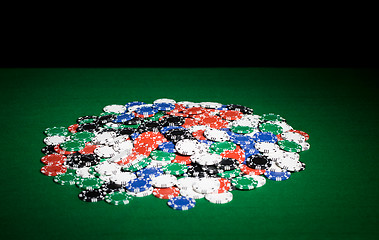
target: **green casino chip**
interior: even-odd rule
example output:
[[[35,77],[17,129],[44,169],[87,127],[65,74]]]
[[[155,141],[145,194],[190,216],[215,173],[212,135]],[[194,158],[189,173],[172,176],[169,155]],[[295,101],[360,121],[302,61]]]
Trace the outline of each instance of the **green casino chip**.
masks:
[[[51,136],[68,136],[70,133],[66,127],[53,127],[51,128],[47,128],[44,132],[46,135],[50,137]]]
[[[210,148],[211,149],[217,153],[221,153],[227,150],[235,150],[237,146],[235,143],[227,141],[223,141],[225,142],[216,142],[211,145]]]
[[[177,175],[181,175],[187,172],[188,167],[186,166],[188,165],[177,163],[171,163],[167,165],[162,167],[162,169],[166,174]]]
[[[149,158],[145,157],[145,158],[139,160],[135,162],[131,162],[133,163],[128,167],[124,167],[123,169],[128,171],[135,172],[140,170],[144,168],[150,164],[151,162],[151,158]]]
[[[115,205],[125,205],[130,203],[130,199],[131,200],[134,198],[126,192],[113,192],[108,194],[105,197],[105,201],[110,204]]]
[[[237,189],[244,190],[251,190],[257,187],[258,183],[258,181],[251,177],[243,176],[239,177],[238,177],[231,179],[231,181],[232,185],[236,187]]]
[[[270,132],[274,134],[275,135],[281,134],[283,132],[283,128],[280,126],[276,124],[272,123],[264,122],[266,123],[263,123],[259,125],[259,129],[263,132]]]
[[[74,173],[70,172],[65,172],[67,173],[60,174],[55,176],[53,179],[54,182],[59,184],[62,185],[75,185],[78,179],[78,178]]]
[[[262,120],[267,121],[284,121],[286,120],[279,115],[273,113],[269,113],[267,114],[263,114],[262,116]]]
[[[280,148],[286,151],[291,152],[299,152],[303,150],[302,145],[299,144],[295,142],[287,140],[281,140],[283,141],[278,141],[278,144]]]
[[[228,171],[220,172],[222,173],[217,173],[217,175],[223,178],[227,178],[228,179],[236,177],[240,175],[241,174],[241,170],[237,168],[237,169],[232,170]]]
[[[159,161],[170,161],[176,158],[176,154],[175,153],[171,153],[158,150],[155,150],[150,153],[150,157],[154,160]]]
[[[94,177],[92,178],[80,178],[76,183],[76,185],[80,188],[84,190],[90,190],[99,189],[104,182],[104,181],[99,178]]]
[[[73,140],[69,140],[71,141],[67,141],[61,144],[60,143],[60,148],[66,151],[78,151],[84,148],[85,146],[85,142],[81,141]]]
[[[231,127],[231,131],[239,134],[246,134],[250,133],[254,131],[254,128],[249,126],[241,126],[237,125],[239,126],[233,126]]]
[[[78,132],[72,135],[74,136],[71,136],[71,139],[75,141],[79,141],[88,142],[92,140],[95,136],[95,134],[91,132]]]

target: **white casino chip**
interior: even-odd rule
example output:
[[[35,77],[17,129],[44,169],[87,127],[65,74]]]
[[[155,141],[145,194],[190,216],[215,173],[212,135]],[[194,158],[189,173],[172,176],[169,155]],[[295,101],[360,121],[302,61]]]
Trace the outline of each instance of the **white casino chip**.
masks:
[[[116,133],[112,132],[102,132],[104,133],[99,133],[95,134],[95,136],[92,140],[93,144],[105,145],[106,144],[108,145],[110,143],[114,141],[112,140],[116,137]]]
[[[302,151],[305,151],[310,149],[310,144],[308,142],[304,142],[299,144],[302,146]]]
[[[179,104],[183,105],[187,108],[198,107],[200,107],[200,104],[198,103],[196,103],[188,101],[182,101],[180,102],[176,102]]]
[[[206,199],[210,202],[216,204],[225,204],[231,202],[233,198],[233,194],[230,192],[224,192],[226,193],[221,193],[207,194],[205,195],[205,199]]]
[[[172,175],[166,174],[165,174],[152,178],[152,184],[154,187],[163,188],[171,187],[175,185],[176,185],[177,181],[176,177]]]
[[[222,104],[221,103],[211,102],[200,102],[199,105],[204,108],[210,108],[214,109],[221,108],[222,106]]]
[[[153,102],[153,104],[163,103],[176,104],[176,101],[172,99],[162,98],[163,99],[158,99]]]
[[[82,178],[90,178],[94,177],[89,171],[89,167],[82,167],[84,168],[80,168],[76,170],[76,175]]]
[[[94,151],[95,154],[101,158],[110,158],[114,156],[115,156],[116,152],[114,151],[112,147],[106,146],[101,146],[97,148]]]
[[[111,113],[124,113],[126,111],[126,107],[123,105],[119,105],[113,104],[115,105],[109,105],[104,107],[103,110],[104,112]]]
[[[210,128],[208,126],[200,125],[194,125],[196,126],[192,126],[186,129],[188,130],[188,131],[192,133],[200,130],[205,130]]]
[[[114,175],[120,172],[121,168],[121,166],[115,163],[101,162],[101,163],[95,166],[94,169],[97,172],[101,175],[107,176]]]
[[[199,151],[198,150],[199,146],[199,142],[196,140],[185,139],[178,141],[175,146],[176,151],[180,154],[189,156],[194,154]]]
[[[130,140],[126,140],[128,141],[121,142],[113,145],[113,149],[117,152],[121,152],[129,150],[130,152],[132,151],[134,146],[133,147],[133,142]]]
[[[126,192],[130,195],[136,197],[144,197],[148,196],[152,194],[154,189],[153,187],[149,188],[148,190],[136,193],[128,191]]]
[[[287,170],[283,169],[276,164],[276,162],[272,162],[271,165],[267,170],[273,172],[284,172]]]
[[[294,161],[290,159],[286,158],[284,158],[277,161],[277,165],[283,169],[293,172],[297,172],[303,169],[305,164],[299,161]]]
[[[186,188],[188,189],[180,189],[180,195],[187,197],[193,198],[195,199],[199,199],[204,198],[205,195],[197,192],[195,191],[191,188]]]
[[[220,181],[216,178],[201,178],[201,179],[193,184],[193,190],[197,192],[202,194],[206,194],[213,193],[219,189],[220,185]]]
[[[268,153],[276,151],[280,149],[278,145],[274,143],[264,142],[258,142],[256,143],[255,144],[255,148],[259,151],[263,153]]]
[[[183,189],[184,190],[189,189],[193,189],[193,184],[197,182],[200,179],[193,177],[185,177],[178,179],[176,185],[179,189]]]
[[[123,186],[127,184],[130,181],[138,177],[133,173],[129,172],[117,172],[117,173],[111,176],[110,179],[113,182],[117,184],[123,185]]]
[[[201,154],[196,154],[191,156],[190,159],[193,162],[197,163],[201,165],[213,165],[217,164],[221,162],[222,158],[221,156],[217,154],[208,153],[205,153]]]
[[[299,144],[301,144],[305,142],[305,137],[302,135],[298,133],[294,132],[283,132],[280,136],[284,139],[282,140],[287,140],[295,142]]]
[[[204,130],[204,136],[209,140],[217,142],[222,142],[227,141],[231,138],[230,137],[227,133],[227,132],[220,130],[212,128],[211,128]]]
[[[266,184],[266,178],[262,176],[258,175],[249,175],[244,177],[248,177],[252,178],[258,182],[257,187],[256,185],[257,189],[259,187],[261,187]]]
[[[64,142],[68,140],[68,137],[56,135],[54,136],[47,137],[44,139],[44,143],[47,145],[51,145],[49,146],[53,145],[55,146]]]

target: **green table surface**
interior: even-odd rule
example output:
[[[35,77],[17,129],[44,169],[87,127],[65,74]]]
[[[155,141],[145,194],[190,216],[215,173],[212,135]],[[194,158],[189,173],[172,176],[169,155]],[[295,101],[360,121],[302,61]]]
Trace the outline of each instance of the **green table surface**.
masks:
[[[0,69],[1,89],[1,159],[0,176],[1,188],[0,239],[216,239],[377,239],[379,235],[378,181],[379,177],[378,140],[378,101],[375,83],[378,78],[378,71],[366,69],[226,68],[196,69],[136,69]],[[77,195],[80,191],[76,186],[61,186],[53,182],[51,178],[40,173],[43,142],[45,128],[55,126],[69,126],[80,116],[101,113],[104,105],[125,103],[138,100],[149,103],[159,98],[170,98],[180,101],[186,100],[196,102],[209,101],[240,104],[253,108],[256,114],[275,113],[284,116],[292,127],[310,133],[311,150],[301,153],[301,160],[306,163],[307,170],[292,175],[289,180],[281,182],[268,181],[262,188],[250,191],[233,191],[234,199],[230,204],[214,205],[204,199],[198,200],[195,208],[189,211],[176,211],[166,206],[166,201],[151,196],[135,199],[128,206],[110,206],[104,202],[86,203],[79,200]]]

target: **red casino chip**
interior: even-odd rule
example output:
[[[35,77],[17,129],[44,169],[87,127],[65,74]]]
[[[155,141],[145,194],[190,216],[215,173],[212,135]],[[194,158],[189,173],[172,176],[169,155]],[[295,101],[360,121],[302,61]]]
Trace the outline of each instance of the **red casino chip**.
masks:
[[[228,122],[217,116],[211,116],[213,115],[204,116],[204,115],[201,117],[199,117],[199,124],[202,125],[208,126],[212,128],[220,129],[221,128],[225,128],[228,126]]]
[[[185,114],[192,115],[196,115],[200,114],[204,112],[204,108],[200,107],[193,107],[191,108],[190,108],[183,110],[184,115]]]
[[[228,111],[221,111],[219,115],[224,119],[227,120],[234,120],[241,119],[243,115],[243,113],[239,111],[236,111],[230,110]]]
[[[47,176],[55,176],[67,172],[67,167],[66,167],[62,165],[47,165],[41,168],[41,173],[42,173]]]
[[[223,178],[219,178],[220,186],[217,192],[218,193],[223,193],[228,192],[231,186],[231,182],[227,179]]]
[[[185,122],[182,126],[182,127],[187,128],[189,127],[198,125],[198,121],[195,119],[191,118],[187,118],[186,117]]]
[[[304,136],[306,141],[309,140],[309,134],[306,133],[302,131],[298,130],[292,130],[294,129],[288,131],[290,132],[294,132],[299,134],[303,136]]]
[[[132,153],[124,158],[123,157],[120,161],[116,162],[116,163],[120,165],[124,165],[128,164],[137,159],[140,154],[138,153],[133,151]]]
[[[139,118],[147,118],[152,117],[156,114],[142,115],[144,114],[138,114],[134,112],[134,115]]]
[[[69,155],[70,154],[77,153],[74,151],[66,151],[60,148],[60,145],[56,145],[54,148],[55,151],[59,154]]]
[[[140,155],[149,156],[152,151],[156,149],[149,145],[145,145],[141,144],[141,145],[134,146],[134,147],[133,151],[138,154]]]
[[[157,132],[145,132],[141,134],[134,140],[134,144],[137,145],[147,145],[152,146],[159,145],[164,142],[167,142],[167,140],[161,133]]]
[[[196,139],[201,140],[206,140],[208,139],[204,137],[204,134],[205,130],[199,130],[192,133],[192,134]]]
[[[220,112],[220,110],[212,109],[204,109],[204,111],[203,112],[210,115],[214,115]]]
[[[41,162],[47,165],[61,165],[66,162],[67,157],[65,155],[57,154],[50,154],[41,158]]]
[[[241,166],[240,164],[240,169],[244,174],[249,175],[260,175],[264,174],[266,170],[261,170],[253,169],[249,167],[244,164],[242,164]]]
[[[175,108],[172,110],[166,113],[170,115],[172,114],[170,113],[179,113],[185,110],[186,109],[184,105],[179,104],[175,104]]]
[[[222,156],[224,158],[230,158],[238,160],[241,165],[244,162],[245,158],[245,152],[237,145],[236,149],[234,150],[227,150],[221,153],[220,156]]]
[[[170,199],[179,196],[180,192],[179,188],[175,187],[169,187],[167,188],[156,188],[154,189],[152,194],[156,197],[162,199]]]
[[[82,149],[78,151],[79,153],[84,154],[93,154],[95,149],[99,146],[98,145],[94,145],[87,143],[86,144],[85,148]]]
[[[281,136],[281,134],[280,134],[276,135],[276,136],[278,140],[278,141],[282,141],[283,139]]]
[[[69,132],[74,133],[78,132],[75,130],[78,128],[79,124],[73,124],[74,125],[70,125],[68,128]]]
[[[173,112],[168,112],[167,114],[171,116],[187,117],[189,117],[189,115],[188,114]]]
[[[192,156],[185,156],[177,154],[175,158],[176,159],[174,159],[170,162],[184,164],[188,165],[192,163],[191,162],[190,157]]]

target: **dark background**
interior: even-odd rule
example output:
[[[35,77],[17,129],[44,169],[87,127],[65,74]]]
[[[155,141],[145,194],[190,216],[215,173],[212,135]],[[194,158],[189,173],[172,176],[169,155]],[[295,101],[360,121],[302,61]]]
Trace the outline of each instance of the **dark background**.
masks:
[[[378,131],[378,106],[377,89],[371,85],[379,78],[378,71],[374,69],[352,68],[275,68],[271,67],[235,68],[141,68],[22,68],[0,69],[3,92],[0,96],[2,136],[0,140],[1,155],[0,181],[2,190],[0,216],[0,236],[4,239],[39,239],[44,238],[67,239],[202,239],[378,239],[378,201],[379,165],[377,141]],[[117,207],[104,203],[89,204],[76,199],[80,190],[74,186],[60,186],[54,183],[51,178],[40,174],[43,141],[45,128],[53,126],[68,126],[74,123],[78,116],[99,114],[104,106],[110,104],[124,104],[131,101],[140,100],[150,103],[161,97],[173,98],[178,101],[211,101],[241,104],[253,108],[256,114],[271,112],[283,115],[294,128],[310,133],[311,150],[301,154],[301,160],[307,164],[307,170],[292,175],[288,181],[278,182],[269,181],[262,188],[247,192],[235,191],[232,203],[221,205],[210,204],[204,199],[198,200],[195,208],[187,212],[175,211],[167,207],[165,201],[151,196],[135,199],[130,205]]]
[[[347,27],[346,34],[338,38],[330,34],[321,35],[310,28],[310,35],[300,37],[279,33],[265,43],[243,41],[223,42],[200,37],[193,42],[177,37],[162,44],[156,41],[159,35],[138,44],[125,41],[121,43],[86,41],[70,33],[60,33],[59,37],[34,38],[37,34],[28,34],[3,44],[0,55],[1,109],[2,136],[0,140],[1,156],[0,180],[2,191],[0,215],[0,238],[6,239],[243,239],[378,239],[379,168],[378,149],[378,100],[376,87],[379,78],[376,41],[362,32],[356,34]],[[291,125],[310,134],[311,149],[300,157],[307,165],[307,170],[293,175],[289,181],[269,182],[262,189],[246,192],[235,191],[233,202],[225,205],[213,205],[203,199],[198,201],[195,208],[187,212],[174,211],[152,196],[136,199],[130,205],[117,207],[103,203],[89,204],[79,201],[76,197],[79,191],[76,187],[61,187],[40,173],[43,142],[43,131],[47,126],[69,126],[80,115],[99,114],[105,105],[139,100],[149,102],[162,97],[199,102],[204,101],[241,104],[253,108],[257,114],[275,112],[285,117]],[[64,35],[67,40],[55,42]],[[360,40],[356,41],[352,36],[358,36]],[[254,38],[265,38],[261,34]]]

